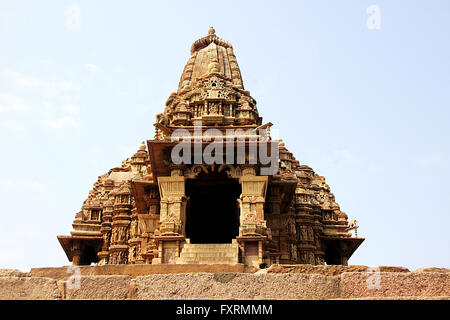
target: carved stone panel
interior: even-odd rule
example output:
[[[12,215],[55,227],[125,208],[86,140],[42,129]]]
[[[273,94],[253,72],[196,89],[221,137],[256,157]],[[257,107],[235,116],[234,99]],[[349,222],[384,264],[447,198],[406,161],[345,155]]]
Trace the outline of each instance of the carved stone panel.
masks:
[[[173,176],[169,177],[158,177],[158,183],[160,190],[161,197],[160,212],[161,232],[163,233],[184,234],[185,220],[186,213],[185,180],[184,176]]]

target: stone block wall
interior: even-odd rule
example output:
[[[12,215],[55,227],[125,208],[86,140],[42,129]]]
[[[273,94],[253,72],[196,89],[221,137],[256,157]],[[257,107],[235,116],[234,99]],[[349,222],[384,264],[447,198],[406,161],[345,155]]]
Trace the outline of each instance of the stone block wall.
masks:
[[[373,282],[374,272],[368,272],[365,266],[345,266],[277,265],[259,271],[239,269],[239,266],[231,267],[232,272],[224,272],[224,266],[205,265],[187,266],[185,273],[180,269],[171,269],[165,273],[159,268],[160,273],[152,273],[151,265],[146,268],[139,266],[128,266],[124,269],[119,266],[109,266],[106,270],[95,267],[85,267],[76,280],[66,271],[69,267],[34,269],[28,273],[12,270],[0,270],[0,300],[29,299],[43,299],[47,300],[64,299],[138,299],[164,300],[169,299],[267,299],[271,300],[284,299],[445,299],[450,300],[450,269],[435,268],[421,269],[411,272],[407,268],[391,267],[379,267],[378,281]]]

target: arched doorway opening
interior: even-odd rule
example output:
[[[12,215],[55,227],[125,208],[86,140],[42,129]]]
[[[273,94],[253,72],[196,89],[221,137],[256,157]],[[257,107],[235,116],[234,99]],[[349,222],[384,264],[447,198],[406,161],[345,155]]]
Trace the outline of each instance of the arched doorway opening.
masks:
[[[237,200],[242,192],[240,183],[235,179],[228,178],[225,172],[220,173],[215,172],[207,174],[201,172],[196,179],[190,179],[186,181],[186,194],[189,198],[186,214],[186,237],[190,239],[191,243],[231,243],[234,238],[238,235],[239,229],[239,209],[237,204]]]

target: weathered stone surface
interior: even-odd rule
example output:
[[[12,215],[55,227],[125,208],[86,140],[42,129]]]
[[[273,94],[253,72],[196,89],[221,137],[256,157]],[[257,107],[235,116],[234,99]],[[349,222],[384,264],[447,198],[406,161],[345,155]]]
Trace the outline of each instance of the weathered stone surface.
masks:
[[[16,269],[0,269],[0,277],[28,277],[29,275],[29,273],[28,272],[24,272]]]
[[[450,269],[446,268],[428,267],[430,268],[420,268],[416,270],[412,271],[415,272],[433,272],[446,273],[450,273]]]
[[[294,273],[317,274],[327,275],[330,276],[339,275],[345,272],[367,272],[370,267],[366,266],[360,266],[356,265],[352,266],[336,265],[310,265],[306,264],[286,265],[280,265],[279,264],[270,266],[267,270],[267,273]],[[402,267],[384,266],[379,267],[380,272],[410,272],[407,268]]]
[[[375,278],[378,275],[374,273],[351,272],[353,273],[343,273],[341,276],[341,298],[387,297],[406,297],[411,296],[419,298],[424,297],[450,296],[450,273],[417,273],[379,272],[379,287]]]
[[[57,285],[56,280],[47,278],[16,277],[11,277],[5,276],[0,278],[0,300],[19,300],[23,299],[28,300],[50,300],[62,298],[61,293]]]
[[[242,273],[214,274],[182,274],[150,275],[135,278],[136,290],[134,298],[139,299],[330,299],[339,297],[339,277],[331,277],[314,274],[246,274]]]
[[[63,267],[56,267],[36,268],[32,268],[29,274],[30,274],[31,277],[45,277],[60,280],[66,280],[70,277],[72,273],[68,272],[69,268],[69,266],[65,266]],[[81,267],[80,265],[81,274],[84,275],[83,270],[83,269],[88,267]]]
[[[119,276],[81,276],[79,285],[79,289],[74,286],[71,289],[66,281],[65,288],[65,299],[86,299],[90,300],[97,299],[109,300],[114,299],[118,299],[122,300],[127,298],[130,284],[132,278],[128,276]]]
[[[409,272],[397,272],[390,268],[391,272],[379,272],[380,280],[378,289],[375,281],[371,281],[377,273],[359,272],[346,272],[336,275],[325,275],[314,273],[318,270],[309,269],[304,265],[297,268],[284,268],[281,273],[268,273],[270,268],[253,273],[238,272],[149,274],[145,276],[138,276],[134,279],[126,275],[81,275],[78,290],[76,281],[71,282],[73,287],[66,281],[40,277],[16,277],[6,276],[0,277],[0,299],[164,299],[356,299],[367,299],[374,300],[383,299],[398,300],[427,299],[434,300],[439,299],[450,300],[450,273],[433,271]],[[324,266],[330,269],[328,273],[333,274],[344,270],[333,266]],[[91,273],[102,268],[86,267]],[[119,268],[111,268],[109,272],[123,270]],[[60,276],[53,268],[53,275]],[[306,273],[299,273],[302,269]],[[64,271],[68,268],[60,268]]]
[[[152,274],[188,273],[208,272],[209,273],[236,272],[246,272],[251,273],[257,271],[257,268],[240,264],[231,265],[225,264],[188,264],[180,265],[174,264],[162,265],[164,264],[156,265],[143,264],[141,265],[125,265],[84,266],[78,266],[81,275],[85,276],[108,275],[125,275],[134,278],[141,276]],[[46,277],[61,280],[66,280],[74,273],[67,267],[54,267],[52,268],[32,268],[29,274],[33,277]]]

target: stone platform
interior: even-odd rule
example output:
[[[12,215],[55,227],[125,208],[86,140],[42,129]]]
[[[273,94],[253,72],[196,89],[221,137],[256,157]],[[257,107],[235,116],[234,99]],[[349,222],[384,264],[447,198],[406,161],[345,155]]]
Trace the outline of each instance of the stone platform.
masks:
[[[211,263],[226,264],[238,264],[239,256],[239,248],[237,243],[223,244],[197,244],[185,243],[183,249],[181,252],[180,258],[177,259],[176,264],[207,264]]]
[[[28,272],[22,272],[15,270],[0,269],[0,299],[177,299],[267,299],[271,300],[286,299],[419,299],[441,299],[450,300],[450,269],[436,268],[420,269],[412,272],[403,267],[378,267],[379,282],[377,287],[368,285],[375,274],[363,266],[346,266],[274,265],[267,269],[258,270],[238,265],[225,265],[186,264],[182,265],[128,265],[90,266],[79,267],[78,288],[70,280],[74,273],[68,273],[69,267],[51,268],[35,268]]]
[[[120,275],[125,275],[134,278],[151,274],[192,273],[253,273],[259,269],[241,264],[229,265],[231,264],[178,264],[146,264],[128,265],[124,264],[122,265],[86,266],[78,266],[81,276],[97,276]],[[63,267],[32,268],[29,274],[32,277],[44,277],[59,280],[67,280],[71,275],[68,265]]]

